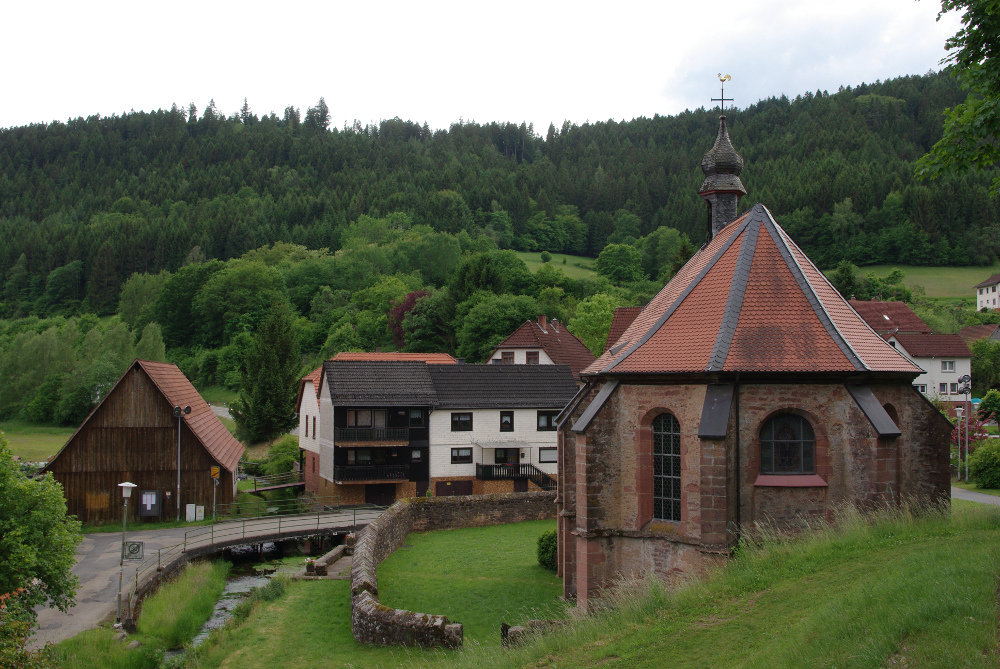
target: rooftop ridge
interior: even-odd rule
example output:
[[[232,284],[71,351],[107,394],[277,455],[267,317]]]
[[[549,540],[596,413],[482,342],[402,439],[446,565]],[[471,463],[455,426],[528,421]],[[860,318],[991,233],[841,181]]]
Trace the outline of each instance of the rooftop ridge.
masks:
[[[756,248],[761,222],[759,215],[752,215],[748,221],[739,252],[734,273],[731,281],[729,293],[718,335],[706,367],[706,371],[721,371],[724,366],[736,332]]]

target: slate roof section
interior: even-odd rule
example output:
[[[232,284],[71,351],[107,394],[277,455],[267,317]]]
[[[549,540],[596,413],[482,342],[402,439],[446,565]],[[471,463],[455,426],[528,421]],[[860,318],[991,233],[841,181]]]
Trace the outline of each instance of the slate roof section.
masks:
[[[972,353],[961,336],[957,334],[909,334],[900,333],[892,335],[911,357],[930,357],[934,358],[947,357],[971,357]]]
[[[982,288],[992,286],[996,284],[1000,284],[1000,273],[993,275],[986,280],[980,283],[975,285],[974,288]]]
[[[331,360],[324,363],[324,376],[329,387],[334,404],[347,404],[393,406],[435,406],[437,401],[427,364],[419,361],[375,361]]]
[[[555,365],[568,365],[578,380],[580,373],[596,360],[593,354],[582,341],[566,329],[564,324],[554,321],[549,321],[544,329],[539,322],[528,320],[506,339],[495,347],[491,357],[502,349],[525,348],[537,348],[545,351]]]
[[[903,302],[888,302],[878,301],[850,300],[849,304],[866,322],[873,330],[884,336],[897,332],[908,333],[932,333],[932,329],[915,314],[910,307]]]
[[[921,370],[888,344],[845,302],[825,277],[785,233],[762,204],[757,204],[751,211],[719,231],[648,304],[610,349],[583,373],[588,374],[661,374],[729,371],[814,373],[871,371],[920,374]]]
[[[439,408],[496,408],[500,409],[527,408],[540,408],[561,409],[573,398],[578,389],[569,366],[561,365],[427,365],[436,393]]]
[[[614,313],[608,336],[604,350],[606,351],[616,344],[620,340],[621,336],[641,312],[643,308],[642,306],[633,306],[629,307],[617,307]]]
[[[1000,340],[1000,325],[991,324],[985,325],[976,325],[963,327],[959,332],[959,334],[967,344],[971,346],[972,342],[981,339],[987,339]]]
[[[216,461],[228,471],[234,472],[245,448],[229,431],[194,387],[176,365],[142,360],[136,360],[134,364],[142,368],[172,406],[191,406],[191,413],[185,416],[184,421],[194,435]]]

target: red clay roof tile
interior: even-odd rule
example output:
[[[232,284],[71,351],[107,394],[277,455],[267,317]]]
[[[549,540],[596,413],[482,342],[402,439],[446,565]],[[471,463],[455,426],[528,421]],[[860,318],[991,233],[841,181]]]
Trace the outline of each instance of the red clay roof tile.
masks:
[[[631,306],[629,307],[617,307],[615,310],[604,350],[606,351],[612,347],[631,324],[642,310],[643,306]]]
[[[544,350],[555,365],[569,365],[575,378],[579,379],[580,372],[587,368],[595,359],[593,354],[577,337],[567,330],[563,323],[551,320],[544,329],[535,321],[528,320],[506,339],[495,347],[493,355],[500,349],[523,348],[538,348]]]
[[[892,335],[911,357],[971,357],[972,353],[960,335],[956,334],[914,334],[899,333]]]
[[[903,302],[893,302],[854,300],[850,300],[849,304],[868,324],[872,329],[883,335],[895,332],[926,333],[931,333],[932,329],[915,314],[910,307]]]

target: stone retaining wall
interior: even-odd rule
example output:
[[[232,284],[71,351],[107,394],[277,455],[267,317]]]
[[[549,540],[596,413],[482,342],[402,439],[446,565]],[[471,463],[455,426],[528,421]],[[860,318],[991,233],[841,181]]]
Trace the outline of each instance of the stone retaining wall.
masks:
[[[356,640],[366,644],[456,648],[462,645],[463,632],[462,623],[451,623],[446,616],[425,614],[385,607],[378,601],[377,566],[402,544],[410,531],[425,531],[476,527],[524,521],[555,518],[555,492],[530,492],[489,495],[422,498],[411,498],[398,501],[360,533],[355,549],[352,570],[352,633]]]

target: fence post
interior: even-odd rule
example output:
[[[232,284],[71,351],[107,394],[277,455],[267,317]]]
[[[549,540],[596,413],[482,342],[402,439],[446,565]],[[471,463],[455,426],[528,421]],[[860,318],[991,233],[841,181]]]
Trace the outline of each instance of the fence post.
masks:
[[[211,544],[214,545],[214,523],[211,527]]]
[[[187,532],[185,532],[184,536],[184,540],[182,552],[186,552],[187,540]]]
[[[157,548],[157,572],[159,573],[161,570],[161,549]]]
[[[281,531],[281,517],[279,514],[278,521],[278,534],[280,537]]]

